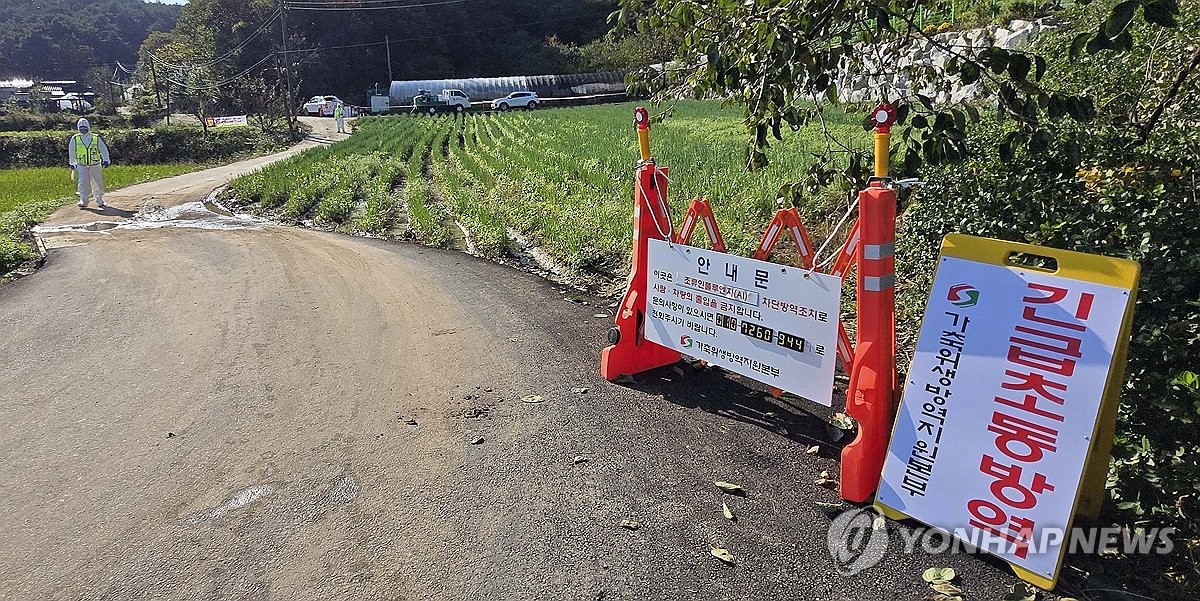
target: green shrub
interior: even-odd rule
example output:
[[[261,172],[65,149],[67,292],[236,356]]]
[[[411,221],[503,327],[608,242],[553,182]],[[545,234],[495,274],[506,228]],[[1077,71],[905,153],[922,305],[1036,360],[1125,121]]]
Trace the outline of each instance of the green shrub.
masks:
[[[51,112],[47,113],[31,111],[11,103],[0,103],[0,132],[16,131],[20,132],[54,130],[72,130],[80,116],[86,117],[95,128],[126,128],[139,126],[135,118],[122,115],[104,115],[95,113],[84,115],[67,112]]]
[[[993,155],[950,168],[927,169],[922,178],[928,183],[902,217],[899,233],[900,310],[901,340],[913,341],[942,236],[953,231],[1136,260],[1142,265],[1142,273],[1110,477],[1110,492],[1119,509],[1142,515],[1182,517],[1194,514],[1200,494],[1200,399],[1193,374],[1200,371],[1200,240],[1194,227],[1196,158],[1170,149],[1115,156],[1081,166],[1078,156],[1103,157],[1104,151],[1095,147],[1074,148],[1078,141],[1100,143],[1066,126],[1051,129],[1056,138],[1048,151],[1040,154],[1019,153],[1006,162]],[[971,136],[979,150],[998,147],[1005,132],[997,126],[983,126]]]
[[[0,276],[7,274],[25,262],[36,259],[38,255],[28,234],[29,228],[47,217],[64,202],[60,199],[46,199],[22,204],[0,214]]]
[[[287,131],[265,135],[260,130],[250,127],[213,129],[206,136],[200,127],[160,127],[149,129],[121,129],[107,130],[100,126],[95,126],[108,145],[114,162],[127,165],[156,164],[175,162],[210,162],[230,159],[238,156],[281,148],[288,144]],[[45,132],[0,133],[0,168],[65,166],[67,159],[67,142],[72,133],[68,131],[49,131]]]
[[[968,143],[976,159],[954,167],[924,169],[925,186],[900,220],[898,258],[900,340],[912,344],[941,236],[955,231],[1139,261],[1142,271],[1109,478],[1109,492],[1116,509],[1135,519],[1159,519],[1197,531],[1200,508],[1200,377],[1200,272],[1200,241],[1195,224],[1200,149],[1191,121],[1200,110],[1200,71],[1189,64],[1196,52],[1195,33],[1200,26],[1200,6],[1185,3],[1176,30],[1135,23],[1133,51],[1119,54],[1107,51],[1071,58],[1069,49],[1079,29],[1069,28],[1038,36],[1033,49],[1050,63],[1043,83],[1054,93],[1090,95],[1098,116],[1084,127],[1062,118],[1054,96],[1048,97],[1050,117],[1034,132],[1019,132],[1029,144],[1001,160],[1001,152],[1013,131],[1008,124],[981,124],[968,132]],[[1065,16],[1082,30],[1095,26],[1114,2],[1077,7]]]

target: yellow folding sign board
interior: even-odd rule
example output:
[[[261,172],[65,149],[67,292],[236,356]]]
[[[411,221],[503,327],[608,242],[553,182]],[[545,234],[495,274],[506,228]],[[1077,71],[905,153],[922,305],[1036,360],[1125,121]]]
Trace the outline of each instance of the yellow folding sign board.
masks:
[[[957,234],[946,236],[888,451],[876,503],[889,516],[914,518],[1008,562],[1021,578],[1045,589],[1055,586],[1074,516],[1096,514],[1103,493],[1139,275],[1137,262]]]

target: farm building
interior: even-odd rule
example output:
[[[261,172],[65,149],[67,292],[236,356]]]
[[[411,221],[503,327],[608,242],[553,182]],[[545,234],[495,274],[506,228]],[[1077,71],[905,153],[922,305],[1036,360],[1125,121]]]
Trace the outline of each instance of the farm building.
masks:
[[[428,90],[436,93],[445,89],[458,89],[464,91],[473,101],[490,100],[504,96],[514,91],[530,90],[545,98],[555,98],[625,92],[624,72],[606,72],[600,73],[455,79],[392,81],[389,92],[391,105],[412,105],[413,97],[421,90]]]

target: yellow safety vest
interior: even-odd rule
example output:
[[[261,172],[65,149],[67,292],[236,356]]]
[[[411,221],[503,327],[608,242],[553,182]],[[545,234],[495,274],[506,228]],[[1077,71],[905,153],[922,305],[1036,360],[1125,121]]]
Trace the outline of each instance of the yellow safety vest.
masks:
[[[75,134],[73,138],[73,142],[75,146],[75,155],[78,164],[86,166],[94,166],[102,163],[102,158],[99,147],[99,135],[93,133],[90,145],[84,143],[81,134]]]
[[[344,115],[344,108],[340,105],[334,108],[334,116],[337,118],[342,118]]]

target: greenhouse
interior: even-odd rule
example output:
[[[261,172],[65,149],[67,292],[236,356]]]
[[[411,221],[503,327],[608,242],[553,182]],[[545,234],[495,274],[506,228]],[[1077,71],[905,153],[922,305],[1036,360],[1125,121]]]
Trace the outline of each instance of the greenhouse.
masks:
[[[460,89],[474,101],[487,101],[505,96],[511,92],[529,90],[544,98],[560,98],[625,92],[624,73],[619,72],[578,74],[452,79],[396,81],[391,82],[389,94],[391,105],[411,105],[414,97],[421,90],[427,90],[436,94],[447,89]]]

